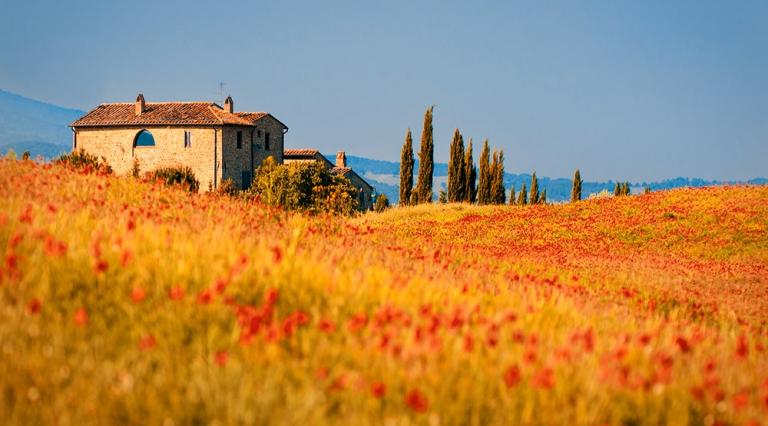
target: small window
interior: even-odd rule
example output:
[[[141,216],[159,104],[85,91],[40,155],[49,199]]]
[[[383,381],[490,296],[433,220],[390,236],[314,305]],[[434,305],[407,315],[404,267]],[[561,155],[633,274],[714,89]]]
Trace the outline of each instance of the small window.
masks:
[[[184,147],[186,148],[190,148],[191,146],[192,139],[192,135],[190,131],[185,131],[184,134]]]
[[[261,138],[261,130],[259,129],[257,129],[257,137]]]
[[[266,132],[265,133],[265,150],[270,150],[270,133]]]
[[[236,143],[237,145],[237,149],[241,149],[242,147],[242,131],[237,131],[237,139]]]
[[[146,147],[155,146],[155,141],[152,135],[149,131],[145,130],[141,130],[136,136],[134,142],[134,147]]]

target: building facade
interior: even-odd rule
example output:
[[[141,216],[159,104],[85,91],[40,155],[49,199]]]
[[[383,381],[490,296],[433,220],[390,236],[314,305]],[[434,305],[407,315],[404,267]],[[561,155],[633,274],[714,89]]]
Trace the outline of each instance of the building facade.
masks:
[[[280,164],[296,161],[321,161],[334,172],[346,176],[358,190],[360,208],[365,211],[371,208],[372,186],[346,166],[346,156],[340,151],[335,165],[314,149],[284,150],[284,142],[288,127],[267,112],[235,112],[232,97],[227,97],[223,107],[213,102],[146,102],[143,95],[139,94],[134,103],[113,103],[101,104],[70,125],[73,132],[73,151],[80,150],[104,158],[116,174],[130,175],[136,164],[142,174],[163,167],[186,166],[191,168],[203,191],[218,188],[224,180],[230,179],[238,189],[246,189],[251,185],[254,171],[270,155]]]
[[[113,103],[100,105],[72,124],[73,138],[73,150],[81,150],[104,158],[117,174],[129,174],[136,163],[142,172],[151,171],[161,167],[178,166],[190,166],[204,191],[208,188],[216,189],[224,179],[231,179],[238,189],[249,188],[253,175],[253,170],[268,156],[274,157],[278,163],[282,162],[284,136],[289,128],[267,112],[234,112],[233,100],[229,96],[222,107],[213,102],[176,102],[146,103],[141,93],[134,103]]]

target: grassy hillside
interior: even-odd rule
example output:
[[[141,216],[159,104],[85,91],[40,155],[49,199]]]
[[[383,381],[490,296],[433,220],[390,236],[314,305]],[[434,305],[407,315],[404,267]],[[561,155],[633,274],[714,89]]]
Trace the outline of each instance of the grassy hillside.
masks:
[[[768,188],[743,186],[680,190],[554,206],[511,207],[419,206],[353,218],[302,217],[231,199],[186,193],[125,178],[99,176],[31,162],[0,160],[0,346],[0,417],[8,424],[214,424],[344,424],[742,424],[761,421],[768,413],[768,333]]]

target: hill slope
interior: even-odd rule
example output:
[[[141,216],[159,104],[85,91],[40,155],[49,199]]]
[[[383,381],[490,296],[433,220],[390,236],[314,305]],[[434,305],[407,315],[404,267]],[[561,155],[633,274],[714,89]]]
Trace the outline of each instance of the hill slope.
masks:
[[[187,193],[126,178],[91,175],[54,166],[2,159],[0,163],[0,243],[4,256],[0,272],[0,387],[0,416],[6,424],[87,423],[96,418],[122,423],[372,424],[385,419],[394,423],[487,424],[695,424],[713,422],[741,424],[764,417],[768,395],[767,323],[768,319],[768,187],[735,187],[680,190],[563,205],[526,207],[420,206],[350,219],[291,215],[234,199]]]
[[[71,131],[67,125],[84,114],[82,111],[65,108],[31,99],[5,91],[0,90],[0,148],[4,154],[10,148],[33,151],[33,155],[50,153],[52,147],[60,146],[68,149],[71,145],[72,138]]]

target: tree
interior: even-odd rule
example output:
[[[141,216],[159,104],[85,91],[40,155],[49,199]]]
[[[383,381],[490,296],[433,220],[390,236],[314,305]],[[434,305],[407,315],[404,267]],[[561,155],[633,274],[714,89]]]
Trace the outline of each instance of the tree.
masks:
[[[534,171],[531,178],[531,183],[529,199],[530,199],[530,204],[538,204],[539,200],[539,196],[538,181],[536,174],[536,172]]]
[[[491,184],[490,167],[489,163],[490,159],[490,150],[488,140],[486,139],[483,144],[483,148],[481,152],[479,167],[479,177],[477,191],[477,199],[479,205],[490,204],[490,192]]]
[[[582,181],[579,169],[577,169],[574,175],[572,188],[571,195],[571,202],[576,202],[582,200]]]
[[[388,208],[389,208],[390,204],[388,198],[385,194],[380,194],[376,197],[376,201],[374,209],[377,212],[382,212]]]
[[[518,205],[523,206],[527,205],[527,189],[525,183],[524,183],[518,197]]]
[[[433,106],[431,106],[425,111],[419,156],[419,169],[417,187],[417,203],[431,203],[433,194],[432,192],[433,170],[434,165],[433,160],[434,149],[433,140],[433,128],[432,124],[433,112]]]
[[[617,182],[615,185],[613,193],[614,196],[618,196],[622,195],[622,186],[621,184]]]
[[[547,203],[546,196],[546,187],[542,192],[539,201],[540,204],[545,204]]]
[[[465,168],[465,177],[466,181],[465,186],[465,193],[464,200],[473,203],[476,201],[476,186],[477,170],[474,164],[473,157],[473,145],[471,137],[466,151],[464,164]]]
[[[450,147],[450,154],[448,168],[448,179],[447,198],[448,202],[459,202],[464,201],[466,193],[465,185],[466,183],[465,170],[465,166],[464,162],[465,158],[463,138],[458,129],[455,130]]]
[[[270,155],[257,170],[255,181],[248,191],[248,196],[259,199],[262,203],[272,206],[279,206],[287,210],[296,210],[314,213],[324,212],[351,215],[357,207],[358,190],[351,184],[348,178],[333,173],[319,162],[294,163],[279,165]]]
[[[504,168],[503,164],[504,158],[503,150],[495,151],[494,150],[492,164],[490,168],[491,178],[491,192],[490,196],[492,204],[504,204],[506,200],[506,195],[503,181],[504,173]]]
[[[513,184],[511,187],[509,201],[509,205],[512,206],[516,204],[515,190],[515,186]]]
[[[410,127],[407,131],[404,144],[401,151],[400,174],[400,192],[399,196],[400,204],[405,206],[409,205],[410,200],[413,187],[413,177],[414,161],[411,130]]]

